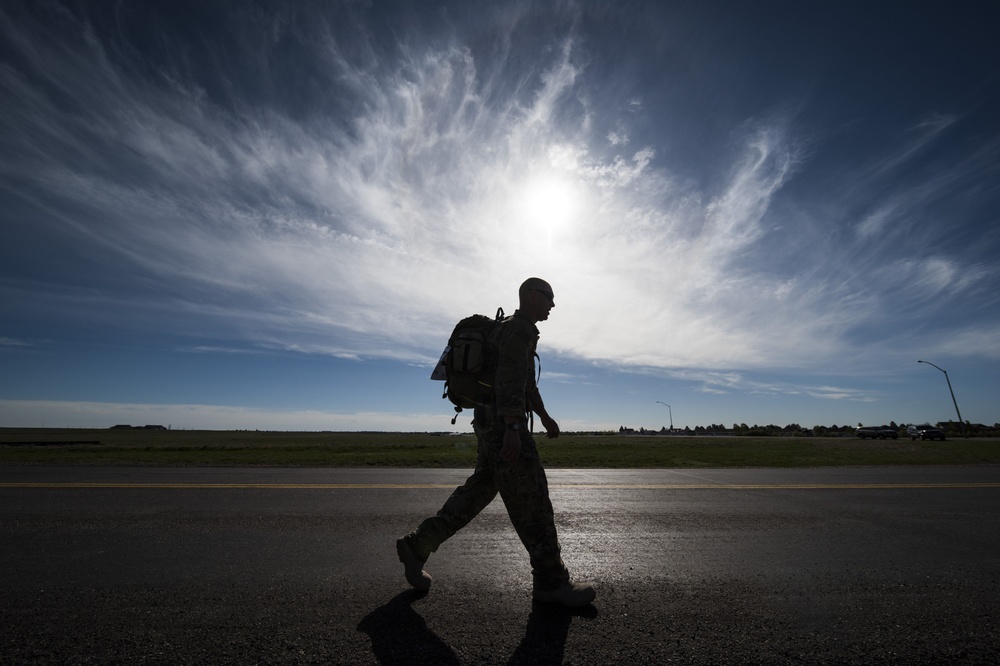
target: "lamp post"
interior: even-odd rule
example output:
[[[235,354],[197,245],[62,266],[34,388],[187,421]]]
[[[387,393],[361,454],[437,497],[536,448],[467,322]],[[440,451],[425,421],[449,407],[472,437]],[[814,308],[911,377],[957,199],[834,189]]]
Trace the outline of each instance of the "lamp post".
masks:
[[[956,411],[961,431],[964,437],[966,434],[964,424],[954,394],[947,371],[930,362],[919,360],[916,362],[930,365],[943,373],[945,377]]]
[[[673,429],[672,416],[672,410],[670,405],[664,402],[660,401],[655,401],[659,404],[662,404],[668,407],[668,412],[670,420],[670,432],[672,433]]]

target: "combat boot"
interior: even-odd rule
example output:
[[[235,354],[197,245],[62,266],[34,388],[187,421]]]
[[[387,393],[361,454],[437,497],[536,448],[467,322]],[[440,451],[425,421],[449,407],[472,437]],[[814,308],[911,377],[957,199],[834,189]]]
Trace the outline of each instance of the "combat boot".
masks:
[[[412,587],[418,590],[425,591],[429,589],[432,582],[432,578],[427,572],[423,570],[423,562],[412,551],[405,537],[397,539],[397,552],[399,559],[404,565],[405,575],[406,579]]]
[[[568,580],[558,588],[551,590],[536,590],[533,594],[534,600],[543,603],[554,603],[573,608],[585,606],[591,603],[596,598],[596,592],[592,584],[586,583],[576,583]]]

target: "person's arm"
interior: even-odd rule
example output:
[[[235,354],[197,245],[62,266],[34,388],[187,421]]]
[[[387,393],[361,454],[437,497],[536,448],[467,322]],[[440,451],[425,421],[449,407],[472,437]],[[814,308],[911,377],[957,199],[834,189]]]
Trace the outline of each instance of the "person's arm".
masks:
[[[530,405],[533,412],[538,415],[548,438],[555,438],[559,436],[560,432],[557,422],[547,413],[540,393],[536,385],[529,397]]]
[[[509,463],[513,463],[519,458],[521,447],[521,434],[519,430],[527,410],[526,397],[533,353],[533,333],[515,320],[504,325],[511,327],[501,335],[495,384],[497,415],[506,424],[500,456]]]
[[[509,417],[504,417],[507,427],[504,433],[503,442],[499,455],[502,459],[511,464],[515,463],[520,456],[521,444],[521,435],[519,430],[511,429],[517,423],[516,419],[512,421],[508,420]]]

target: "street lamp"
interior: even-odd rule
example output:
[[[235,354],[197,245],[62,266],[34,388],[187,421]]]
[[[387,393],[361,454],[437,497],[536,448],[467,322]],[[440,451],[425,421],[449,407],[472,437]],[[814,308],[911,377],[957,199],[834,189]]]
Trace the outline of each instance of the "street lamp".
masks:
[[[947,371],[930,362],[919,360],[916,362],[927,364],[933,366],[944,374],[956,411],[959,423],[963,436],[966,435],[964,424],[954,394]]]
[[[670,420],[670,429],[671,433],[673,430],[672,415],[672,410],[670,405],[664,402],[660,401],[656,401],[658,404],[662,404],[668,407],[668,412]]]

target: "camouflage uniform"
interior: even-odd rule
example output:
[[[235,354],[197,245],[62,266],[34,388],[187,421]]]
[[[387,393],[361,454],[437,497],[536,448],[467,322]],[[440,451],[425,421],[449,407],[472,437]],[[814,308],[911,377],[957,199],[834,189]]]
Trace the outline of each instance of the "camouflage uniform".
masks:
[[[529,555],[533,573],[535,590],[554,590],[570,579],[561,557],[547,483],[534,439],[528,428],[527,416],[531,408],[530,397],[535,391],[535,350],[539,329],[519,311],[500,325],[498,345],[499,355],[495,384],[496,404],[476,406],[473,424],[478,442],[477,464],[474,472],[463,485],[456,489],[436,515],[423,521],[406,539],[413,553],[423,562],[445,541],[466,525],[500,493],[511,521]],[[511,465],[499,456],[506,428],[502,416],[516,416],[520,423],[521,450],[519,459]]]

